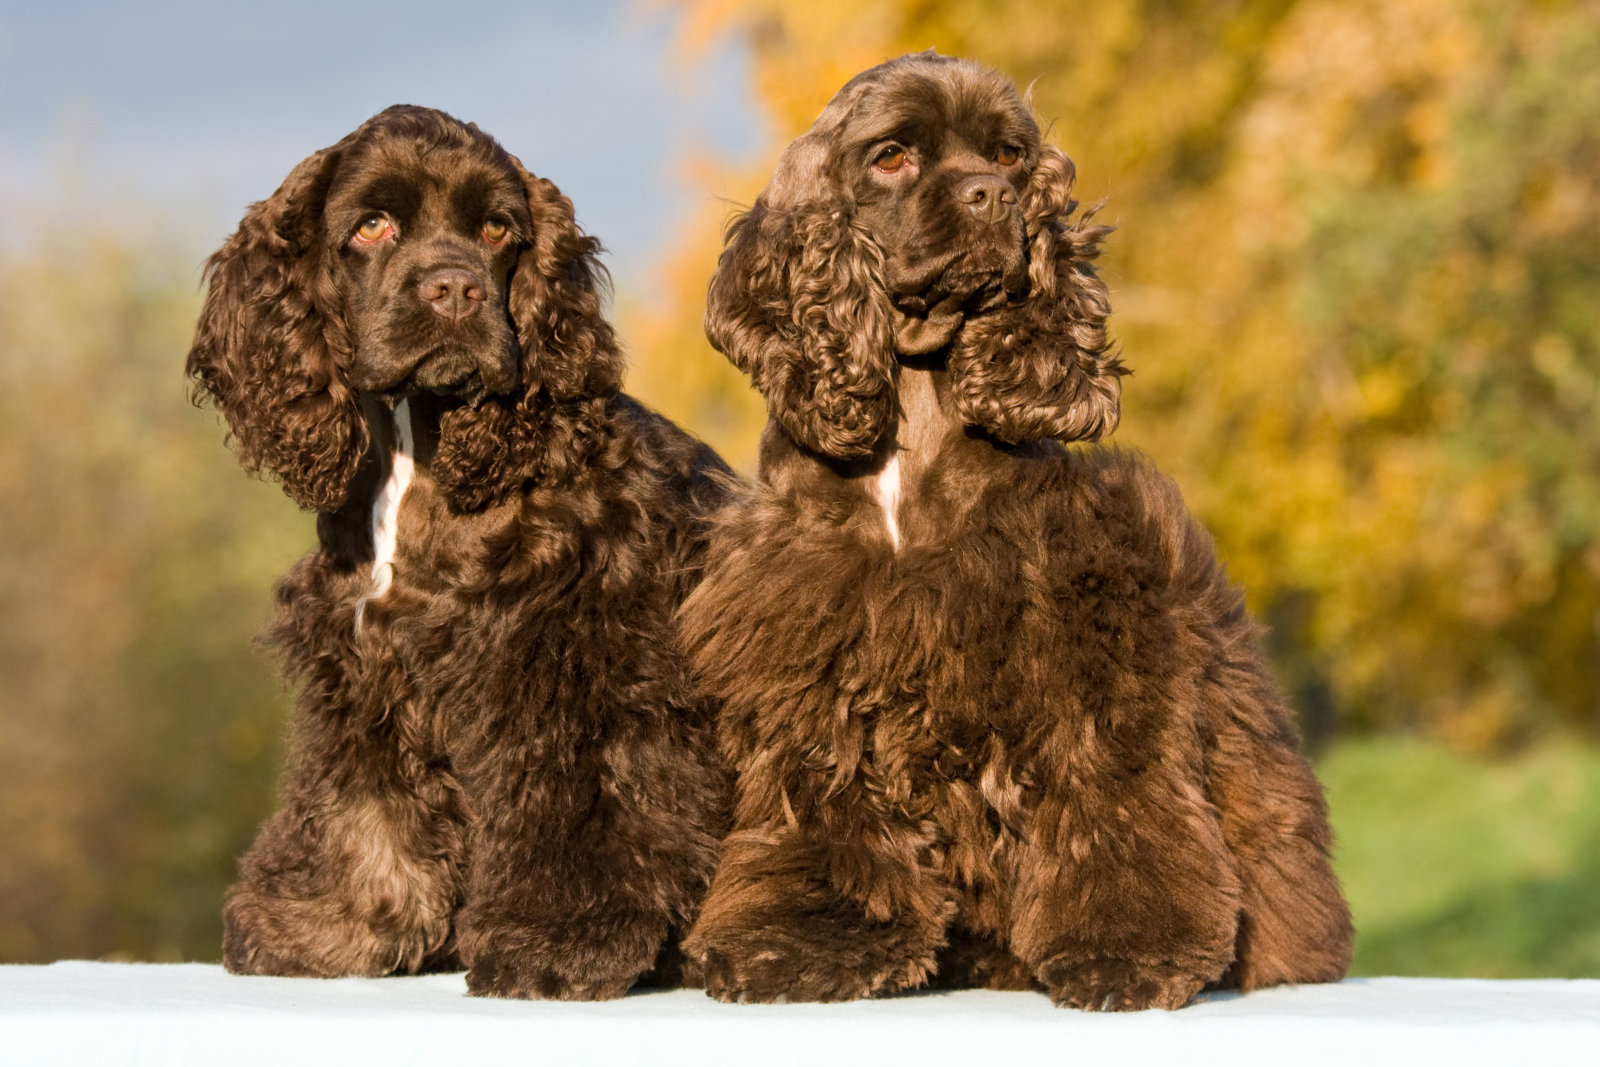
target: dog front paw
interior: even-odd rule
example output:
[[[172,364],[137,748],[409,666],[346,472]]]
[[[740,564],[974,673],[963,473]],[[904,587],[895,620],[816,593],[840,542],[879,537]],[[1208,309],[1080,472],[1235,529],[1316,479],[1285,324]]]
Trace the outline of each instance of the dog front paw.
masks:
[[[225,922],[222,949],[224,968],[230,973],[238,975],[298,977],[317,976],[316,968],[288,953],[280,951],[277,942],[270,936],[263,937],[258,925],[245,918],[235,918],[243,912],[242,908],[234,911]]]
[[[719,945],[700,945],[698,959],[707,993],[720,1001],[740,1003],[769,1003],[785,1001],[833,1002],[867,997],[887,976],[867,974],[825,953],[791,943],[781,944],[761,938],[723,939]]]
[[[798,1002],[837,1002],[915,987],[927,981],[943,938],[935,932],[920,932],[905,924],[859,924],[820,916],[787,917],[767,923],[733,926],[702,922],[684,943],[684,950],[700,968],[707,992],[720,1001],[745,1003]]]
[[[587,975],[576,977],[519,953],[490,951],[479,956],[468,970],[466,980],[469,993],[475,996],[520,999],[541,999],[575,1001],[591,1001],[615,999],[624,995],[638,977],[634,974],[619,976]]]
[[[1187,969],[1169,963],[1110,958],[1087,958],[1064,952],[1038,967],[1038,974],[1055,1004],[1091,1011],[1131,1011],[1158,1008],[1174,1010],[1182,1007],[1206,985],[1207,978],[1193,974]]]
[[[335,900],[287,901],[254,893],[247,888],[238,888],[224,906],[223,965],[228,972],[239,975],[328,978],[350,976],[373,977],[417,969],[428,952],[422,936],[416,933],[404,938],[377,936],[370,926],[347,915]]]

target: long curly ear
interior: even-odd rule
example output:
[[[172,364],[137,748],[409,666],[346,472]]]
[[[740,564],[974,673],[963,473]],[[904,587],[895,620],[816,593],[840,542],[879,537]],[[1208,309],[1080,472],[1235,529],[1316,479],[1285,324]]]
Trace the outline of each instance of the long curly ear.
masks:
[[[524,184],[534,232],[533,240],[520,254],[509,283],[508,304],[522,354],[523,389],[519,396],[491,397],[478,406],[457,409],[444,415],[432,471],[453,508],[470,512],[500,502],[529,484],[559,484],[583,467],[604,436],[611,398],[620,390],[623,362],[612,328],[601,312],[606,275],[598,260],[601,244],[578,228],[572,203],[548,180],[532,175],[513,158]]]
[[[1127,372],[1113,354],[1105,324],[1110,311],[1108,291],[1091,266],[1110,227],[1091,224],[1092,211],[1070,220],[1077,205],[1070,197],[1075,174],[1072,162],[1055,147],[1046,146],[1021,200],[1030,248],[1029,291],[1020,301],[996,313],[977,317],[966,322],[949,356],[953,395],[963,419],[1011,445],[1044,439],[1094,441],[1115,430],[1120,417],[1121,376]]]
[[[572,203],[552,182],[529,173],[517,163],[525,187],[535,238],[520,254],[509,287],[509,307],[522,351],[524,379],[532,390],[543,388],[555,401],[614,394],[621,385],[622,363],[612,328],[601,312],[607,277],[599,262],[600,242],[578,228]]]
[[[821,454],[845,460],[869,455],[896,418],[894,340],[881,251],[867,234],[852,224],[849,208],[838,195],[815,191],[825,179],[800,184],[780,166],[774,188],[810,184],[812,191],[792,207],[769,204],[771,189],[729,227],[725,248],[709,288],[705,325],[709,341],[750,377],[783,429],[800,444]]]
[[[207,294],[186,363],[197,403],[209,398],[226,418],[235,451],[246,470],[272,472],[292,499],[307,509],[331,511],[343,504],[351,479],[367,447],[367,428],[344,376],[351,348],[342,320],[340,299],[325,269],[320,239],[320,211],[344,142],[311,156],[296,166],[273,196],[250,207],[238,229],[206,263]]]
[[[476,407],[463,407],[448,412],[441,417],[440,437],[430,469],[453,511],[473,512],[502,502],[529,486],[562,484],[581,471],[604,441],[612,418],[607,395],[557,401],[540,389],[516,397],[495,397]]]

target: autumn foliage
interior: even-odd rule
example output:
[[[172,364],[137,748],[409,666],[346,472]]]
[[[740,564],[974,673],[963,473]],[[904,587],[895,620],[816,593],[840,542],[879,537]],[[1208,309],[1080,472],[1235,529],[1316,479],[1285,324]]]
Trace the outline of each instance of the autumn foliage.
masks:
[[[1600,36],[1600,6],[1591,2],[1497,3],[1468,0],[1149,0],[1121,5],[1064,0],[683,0],[683,47],[691,53],[723,33],[741,36],[755,52],[756,91],[778,134],[764,158],[736,173],[703,166],[708,186],[740,205],[754,200],[782,143],[802,131],[848,76],[887,57],[931,47],[994,64],[1030,90],[1037,113],[1078,165],[1080,196],[1118,226],[1106,260],[1128,379],[1119,441],[1150,451],[1213,529],[1258,614],[1273,626],[1275,657],[1316,738],[1338,726],[1422,730],[1469,749],[1499,750],[1552,728],[1600,729]],[[712,201],[665,267],[677,297],[667,311],[631,317],[638,388],[749,468],[763,412],[700,335],[700,305],[730,207]]]
[[[731,211],[754,200],[783,144],[805,128],[847,77],[894,54],[927,48],[974,57],[1012,75],[1079,168],[1078,195],[1117,227],[1104,261],[1127,378],[1119,441],[1149,451],[1211,528],[1258,615],[1272,625],[1275,663],[1312,736],[1413,733],[1479,753],[1508,753],[1532,737],[1600,736],[1600,9],[1595,0],[654,0],[677,10],[685,64],[713,41],[737,36],[754,54],[752,93],[771,122],[772,144],[735,166],[683,150],[706,192],[704,209],[684,220],[652,294],[618,293],[619,323],[633,362],[629,386],[750,471],[764,411],[744,379],[703,341],[703,297]],[[121,218],[116,229],[37,219],[37,238],[0,241],[0,961],[120,953],[146,959],[217,958],[221,890],[270,803],[289,699],[249,640],[268,614],[270,585],[313,540],[312,523],[273,486],[241,475],[215,418],[188,405],[181,369],[196,315],[202,245]],[[1340,831],[1361,863],[1360,842],[1395,843],[1414,872],[1416,839],[1371,826]],[[1540,771],[1540,787],[1600,811],[1594,790]],[[1339,804],[1392,794],[1352,772]],[[1570,865],[1573,886],[1596,884],[1587,866]],[[1470,916],[1511,911],[1496,894]]]

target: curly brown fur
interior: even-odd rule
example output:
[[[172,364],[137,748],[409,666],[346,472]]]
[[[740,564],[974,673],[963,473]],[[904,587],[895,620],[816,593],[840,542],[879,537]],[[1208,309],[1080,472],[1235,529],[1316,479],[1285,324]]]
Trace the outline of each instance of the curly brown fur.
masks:
[[[760,483],[721,514],[704,580],[679,613],[699,682],[723,703],[719,743],[736,770],[734,827],[685,952],[703,965],[709,992],[726,1000],[841,999],[929,984],[1044,989],[1057,1003],[1094,1010],[1181,1006],[1206,986],[1337,980],[1352,946],[1348,912],[1328,861],[1330,835],[1323,798],[1259,653],[1259,633],[1174,486],[1134,454],[1060,443],[1096,440],[1117,425],[1121,369],[1106,340],[1107,293],[1091,266],[1107,230],[1073,218],[1071,161],[1041,140],[1034,119],[1007,81],[974,63],[927,54],[893,60],[852,80],[786,154],[768,190],[734,227],[709,295],[707,334],[764,392],[772,415],[762,443]],[[853,254],[820,283],[789,230],[762,244],[772,213],[827,215],[826,248],[847,232]]]
[[[280,809],[264,824],[225,906],[224,964],[239,974],[379,975],[465,965],[471,992],[484,995],[586,999],[619,996],[638,979],[683,980],[676,942],[695,915],[727,826],[727,776],[674,640],[672,615],[702,568],[709,515],[732,482],[714,453],[619,392],[621,360],[601,307],[600,246],[577,227],[570,202],[475,127],[428,109],[395,106],[298,166],[275,196],[254,206],[208,266],[209,289],[187,366],[199,396],[221,409],[244,467],[271,471],[295,500],[318,511],[319,545],[280,582],[269,640],[300,687]],[[380,528],[381,502],[399,493],[391,559]]]

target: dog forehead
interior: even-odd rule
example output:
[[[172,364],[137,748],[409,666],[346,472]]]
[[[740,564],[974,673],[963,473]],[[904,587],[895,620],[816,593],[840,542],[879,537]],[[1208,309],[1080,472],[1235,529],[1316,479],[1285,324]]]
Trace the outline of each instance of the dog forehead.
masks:
[[[339,169],[330,188],[328,202],[331,210],[383,210],[399,216],[413,216],[431,206],[454,216],[481,218],[484,212],[516,210],[523,206],[524,198],[520,177],[507,162],[470,145],[446,145],[419,143],[403,137],[381,137],[357,146]]]
[[[951,146],[986,153],[1001,143],[1013,143],[1031,150],[1042,141],[1037,123],[1008,78],[971,60],[936,55],[929,52],[898,57],[855,76],[832,98],[809,130],[787,146],[762,197],[771,206],[786,207],[814,196],[826,176],[836,182],[841,168],[852,166],[855,151],[886,140],[912,141],[941,153]]]
[[[838,127],[853,139],[886,138],[919,134],[928,139],[957,138],[980,146],[998,137],[1032,142],[1038,138],[1037,125],[1011,83],[1000,74],[970,61],[924,53],[888,62],[857,77],[834,99],[843,105],[832,116]]]

